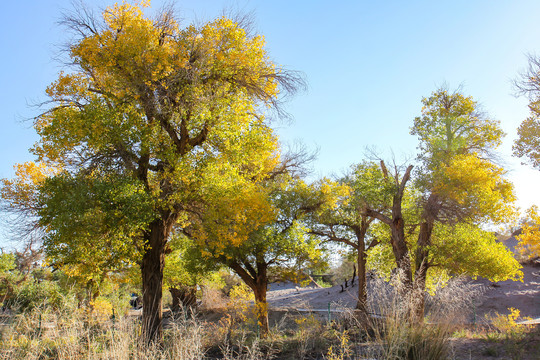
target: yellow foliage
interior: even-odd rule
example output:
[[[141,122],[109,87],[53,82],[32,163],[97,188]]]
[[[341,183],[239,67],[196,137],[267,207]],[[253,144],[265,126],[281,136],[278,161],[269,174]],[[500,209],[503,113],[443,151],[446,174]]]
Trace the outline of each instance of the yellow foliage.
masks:
[[[254,299],[254,295],[252,291],[248,286],[241,282],[240,284],[232,287],[229,294],[230,300],[228,306],[227,306],[231,313],[234,322],[247,322],[247,323],[255,321],[257,312],[257,308],[253,306]]]
[[[514,336],[522,334],[527,331],[533,328],[535,325],[520,324],[516,321],[520,318],[520,310],[513,308],[507,308],[511,312],[507,315],[504,315],[496,313],[495,315],[487,315],[486,318],[498,331],[508,336]],[[521,320],[531,320],[531,317],[526,317]]]
[[[508,222],[514,220],[516,215],[515,207],[511,204],[515,201],[515,196],[512,183],[504,178],[505,170],[491,162],[483,159],[473,154],[456,155],[448,164],[443,164],[441,168],[442,176],[438,178],[434,188],[434,192],[446,196],[468,212],[469,216],[473,217],[486,218],[495,222]]]
[[[38,193],[37,194],[38,187],[46,178],[58,173],[57,169],[50,167],[43,163],[26,162],[26,163],[14,165],[15,175],[15,179],[11,180],[5,179],[1,180],[2,186],[0,192],[1,198],[8,201],[11,207],[16,208],[24,208],[31,209],[36,206]]]
[[[150,19],[145,16],[140,6],[123,2],[107,8],[103,15],[107,30],[86,38],[71,48],[72,55],[81,66],[93,68],[93,79],[98,87],[110,89],[119,98],[128,97],[139,99],[144,96],[137,87],[139,80],[149,89],[168,89],[175,86],[169,77],[179,73],[179,69],[189,69],[194,59],[202,61],[200,70],[208,72],[210,76],[214,73],[221,72],[226,77],[241,74],[245,81],[258,84],[264,90],[266,101],[277,95],[277,83],[273,77],[261,77],[261,71],[269,73],[275,72],[275,66],[269,61],[264,48],[264,39],[260,35],[249,39],[244,30],[231,20],[226,18],[220,18],[201,27],[190,26],[182,30],[173,18],[164,16],[159,19],[163,24],[160,28]],[[194,98],[202,94],[195,88],[192,94]]]
[[[111,317],[113,313],[113,307],[110,301],[100,297],[99,297],[90,302],[91,315],[94,320],[99,322],[108,321]]]
[[[207,255],[221,255],[223,245],[237,245],[245,241],[251,231],[274,218],[275,212],[263,193],[252,184],[264,180],[279,161],[277,138],[267,124],[259,107],[263,104],[274,106],[277,100],[280,71],[265,52],[263,36],[251,36],[232,20],[223,17],[203,25],[181,28],[173,16],[165,12],[154,19],[145,16],[143,8],[149,6],[149,1],[122,2],[109,6],[102,14],[102,22],[96,19],[97,28],[92,30],[81,25],[82,39],[74,43],[69,50],[77,71],[60,75],[45,91],[54,107],[37,118],[34,125],[41,139],[32,150],[43,164],[85,171],[85,176],[99,178],[112,169],[122,168],[122,173],[141,182],[152,199],[154,209],[162,213],[172,211],[177,225],[188,227],[199,210],[207,212],[214,222],[196,235],[202,242],[209,238],[209,233],[219,240]],[[28,167],[26,177],[12,181],[5,180],[1,195],[24,203],[32,202],[39,173]],[[102,220],[110,214],[101,207],[84,214],[84,218]],[[106,228],[105,233],[93,240],[104,244],[110,235]],[[85,245],[90,234],[73,232],[76,238],[84,238]],[[96,251],[90,243],[85,257]],[[195,202],[200,208],[187,210]]]
[[[496,237],[491,232],[485,231],[476,226],[468,224],[458,224],[453,226],[445,225],[436,226],[434,230],[432,246],[430,250],[433,257],[432,261],[441,265],[452,274],[466,274],[474,278],[481,276],[492,281],[504,281],[510,279],[517,281],[523,281],[522,267],[514,257],[513,253],[501,243],[496,241]]]
[[[268,190],[263,187],[260,182],[252,181],[232,176],[227,179],[230,181],[224,181],[223,177],[215,174],[223,170],[223,174],[233,169],[224,169],[223,164],[217,166],[206,174],[205,181],[205,197],[212,201],[212,205],[206,208],[205,215],[200,224],[194,224],[194,237],[198,243],[202,245],[203,256],[212,257],[223,257],[225,248],[237,247],[244,243],[254,231],[274,220],[276,216],[276,211],[268,196]]]
[[[240,284],[232,287],[230,291],[230,295],[229,295],[232,301],[235,301],[246,302],[254,300],[254,296],[253,293],[249,287],[243,283],[240,283]]]
[[[517,237],[519,241],[518,249],[522,255],[528,258],[532,258],[540,256],[540,215],[538,212],[538,206],[533,206],[527,210],[528,222],[522,225],[522,233]]]
[[[339,342],[338,346],[335,349],[334,346],[330,346],[328,350],[325,358],[329,360],[342,360],[349,359],[352,353],[351,349],[350,338],[347,330],[343,330],[337,334]]]

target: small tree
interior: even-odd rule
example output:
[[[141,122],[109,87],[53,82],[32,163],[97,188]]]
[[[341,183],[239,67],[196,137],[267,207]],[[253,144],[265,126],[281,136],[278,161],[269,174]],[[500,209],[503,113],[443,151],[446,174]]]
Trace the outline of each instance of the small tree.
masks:
[[[356,308],[366,313],[367,290],[366,271],[367,252],[373,247],[377,245],[381,239],[371,236],[368,229],[375,218],[368,216],[368,210],[372,213],[376,212],[381,214],[390,208],[393,188],[392,184],[386,180],[382,170],[377,163],[364,162],[353,166],[351,173],[340,180],[344,190],[343,195],[337,198],[338,202],[336,207],[330,208],[323,212],[314,212],[310,217],[311,222],[310,233],[322,237],[323,241],[329,241],[342,244],[351,247],[357,254],[356,262],[358,271],[358,300]]]
[[[237,274],[254,293],[259,323],[264,335],[269,331],[266,296],[270,272],[296,276],[306,267],[321,260],[321,252],[317,249],[318,241],[313,237],[308,235],[303,220],[306,214],[333,205],[332,183],[324,181],[309,186],[302,181],[291,177],[288,173],[279,174],[275,172],[258,184],[258,190],[247,194],[241,192],[240,198],[234,197],[234,201],[226,200],[222,207],[212,208],[221,210],[217,213],[211,211],[204,214],[198,222],[185,229],[186,233],[195,239],[196,247],[202,258],[225,265]],[[224,218],[235,219],[243,218],[243,221],[220,221],[224,214],[229,214]],[[246,240],[240,240],[244,235]]]

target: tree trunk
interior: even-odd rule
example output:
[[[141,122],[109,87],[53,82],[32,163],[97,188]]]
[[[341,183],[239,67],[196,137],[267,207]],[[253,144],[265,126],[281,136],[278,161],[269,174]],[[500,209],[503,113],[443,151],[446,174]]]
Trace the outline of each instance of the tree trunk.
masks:
[[[415,273],[412,300],[412,307],[413,305],[412,314],[416,321],[423,321],[425,305],[425,296],[427,272],[429,268],[429,246],[431,243],[431,237],[434,225],[434,220],[429,217],[420,225],[420,229],[418,237],[415,261]]]
[[[145,233],[146,250],[144,251],[141,267],[143,298],[142,331],[141,336],[144,343],[159,342],[162,340],[162,293],[165,247],[171,225],[167,226],[163,220],[159,219],[153,221],[150,225],[150,230]]]
[[[377,218],[391,227],[391,243],[396,263],[397,269],[402,272],[400,280],[404,286],[403,292],[408,292],[412,287],[412,272],[411,268],[410,257],[405,239],[405,223],[402,211],[402,202],[406,185],[410,178],[410,174],[414,166],[409,165],[400,181],[399,180],[397,169],[393,180],[396,186],[396,191],[394,194],[392,202],[392,217],[390,218],[377,211],[367,209],[367,215]],[[390,177],[383,161],[381,161],[381,167],[386,179],[390,181]]]
[[[358,252],[357,258],[358,270],[358,299],[357,303],[356,308],[357,309],[364,313],[367,313],[367,294],[366,271],[366,256],[365,252],[363,248],[359,248],[357,252]]]
[[[401,281],[406,291],[410,290],[412,281],[412,273],[409,253],[407,245],[405,241],[404,226],[404,221],[400,210],[399,216],[394,217],[391,227],[391,242],[397,268],[402,273],[398,274],[403,277]]]
[[[355,233],[357,240],[357,244],[356,248],[357,252],[358,280],[358,299],[356,309],[360,311],[364,314],[367,314],[367,293],[366,270],[366,247],[365,238],[370,225],[372,220],[370,220],[363,216],[362,221],[360,226],[354,226],[353,229]],[[353,280],[354,282],[354,275]],[[356,267],[355,270],[356,273]]]
[[[440,208],[439,200],[437,194],[431,193],[425,205],[424,203],[423,221],[420,226],[417,243],[417,247],[415,259],[415,274],[413,290],[413,309],[412,314],[416,321],[423,321],[425,306],[425,295],[427,274],[429,267],[429,247],[431,244],[431,238],[436,218]]]
[[[255,303],[257,315],[258,323],[260,327],[261,333],[260,332],[261,337],[265,337],[269,332],[268,306],[266,297],[267,289],[267,285],[266,280],[262,282],[257,282],[257,287],[254,291],[255,297]]]
[[[415,277],[413,290],[411,298],[411,306],[412,304],[411,314],[414,322],[423,322],[424,316],[425,306],[426,280],[427,272],[429,267],[427,261],[424,261],[420,266],[415,272]]]
[[[257,276],[255,284],[257,289],[254,289],[258,321],[261,331],[261,337],[266,337],[269,331],[268,310],[268,306],[266,297],[268,281],[267,274],[267,266],[266,262],[259,260],[256,265],[257,269]]]
[[[196,286],[187,286],[182,285],[178,288],[170,287],[169,289],[172,299],[172,306],[171,311],[178,311],[183,308],[187,310],[189,308],[193,309],[196,308]]]
[[[266,297],[268,281],[267,274],[267,270],[268,264],[263,261],[258,261],[256,264],[256,269],[247,262],[242,264],[247,268],[242,267],[239,262],[231,262],[227,264],[244,282],[247,285],[251,288],[254,293],[257,318],[261,331],[261,337],[265,337],[269,333],[268,311],[268,307]]]

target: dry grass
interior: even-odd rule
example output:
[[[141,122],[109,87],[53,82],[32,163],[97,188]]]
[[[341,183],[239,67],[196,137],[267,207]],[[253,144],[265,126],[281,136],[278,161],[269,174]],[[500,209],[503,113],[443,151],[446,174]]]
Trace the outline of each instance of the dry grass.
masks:
[[[381,315],[370,320],[361,319],[352,311],[327,323],[315,315],[299,316],[286,315],[272,328],[268,337],[262,340],[258,337],[252,321],[243,317],[250,312],[243,312],[246,302],[239,303],[237,308],[230,303],[220,318],[210,322],[181,314],[176,319],[168,318],[162,346],[142,346],[139,340],[140,326],[138,317],[124,317],[115,321],[102,317],[90,316],[82,311],[44,311],[38,308],[20,315],[4,316],[0,341],[0,359],[203,359],[249,360],[268,359],[330,359],[334,360],[357,359],[457,359],[450,338],[456,327],[456,319],[465,321],[466,311],[480,291],[461,280],[454,282],[427,299],[427,321],[421,324],[410,322],[408,315],[412,304],[398,289],[378,280],[370,289],[370,311]]]
[[[370,358],[383,359],[417,359],[421,360],[438,359],[450,359],[452,352],[450,338],[458,325],[467,322],[474,299],[481,295],[482,289],[468,283],[463,279],[456,279],[452,281],[445,287],[437,290],[433,296],[426,295],[426,315],[424,323],[412,320],[410,315],[418,297],[408,293],[402,288],[400,278],[395,278],[392,286],[381,279],[377,279],[371,283],[369,294],[369,311],[372,315],[364,325],[368,336],[367,340],[362,348],[362,355]]]
[[[140,325],[136,319],[124,318],[117,321],[112,321],[93,318],[87,319],[82,312],[69,315],[56,313],[42,313],[37,310],[13,317],[3,331],[0,344],[0,359],[119,359],[202,359],[204,355],[204,332],[201,324],[193,319],[172,322],[172,326],[165,331],[164,342],[163,346],[142,346],[139,340]]]

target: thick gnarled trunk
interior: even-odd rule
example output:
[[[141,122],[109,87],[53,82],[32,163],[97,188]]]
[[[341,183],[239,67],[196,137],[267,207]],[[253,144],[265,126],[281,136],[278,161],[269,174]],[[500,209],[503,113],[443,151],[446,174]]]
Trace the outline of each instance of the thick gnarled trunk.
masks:
[[[389,226],[391,230],[391,243],[394,256],[396,263],[397,269],[402,277],[400,280],[403,285],[403,289],[406,293],[412,289],[412,272],[410,260],[410,256],[405,238],[405,222],[402,210],[402,203],[406,185],[410,178],[410,174],[414,166],[410,165],[407,168],[400,182],[399,180],[397,170],[393,180],[396,186],[396,191],[394,194],[392,202],[391,217],[383,215],[382,213],[375,210],[369,209],[365,212],[369,216],[378,219]],[[391,179],[383,161],[381,161],[381,168],[387,181]]]
[[[410,290],[412,281],[412,274],[410,258],[407,245],[405,241],[404,224],[404,220],[401,214],[401,208],[400,210],[399,216],[394,217],[391,228],[391,243],[396,263],[397,269],[400,273],[399,274],[402,278],[400,279],[406,291]]]
[[[158,219],[153,221],[150,225],[150,230],[145,233],[146,248],[143,257],[141,265],[143,299],[142,330],[142,335],[144,343],[159,342],[162,338],[162,294],[165,247],[171,226],[171,224],[167,224],[162,220]]]

